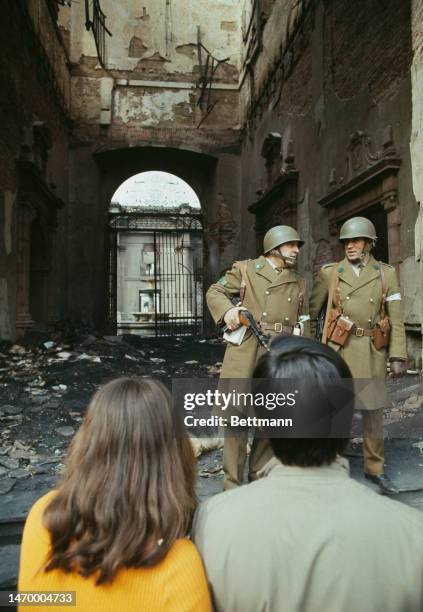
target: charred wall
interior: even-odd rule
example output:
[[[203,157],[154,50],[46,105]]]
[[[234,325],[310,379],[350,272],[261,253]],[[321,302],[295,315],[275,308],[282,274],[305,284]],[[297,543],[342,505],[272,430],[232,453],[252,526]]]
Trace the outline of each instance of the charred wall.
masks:
[[[390,261],[399,270],[404,298],[404,308],[411,349],[415,353],[414,339],[421,342],[418,309],[418,289],[413,281],[417,271],[414,255],[414,226],[417,210],[412,188],[410,151],[411,119],[412,107],[410,69],[412,59],[411,24],[411,7],[409,2],[364,0],[358,4],[343,0],[321,0],[302,2],[284,1],[274,3],[261,33],[261,47],[253,53],[251,40],[244,43],[244,57],[250,56],[250,68],[241,69],[242,177],[242,198],[244,203],[242,231],[247,238],[242,255],[248,255],[247,246],[257,230],[261,231],[274,222],[293,222],[307,241],[302,250],[301,266],[311,285],[313,275],[321,265],[340,256],[337,235],[341,222],[354,214],[376,216],[385,228],[386,253]]]
[[[63,266],[64,250],[60,248],[65,235],[65,218],[61,210],[67,201],[68,132],[70,113],[70,78],[65,50],[55,22],[55,3],[32,0],[9,0],[2,3],[0,25],[0,80],[1,84],[0,111],[1,132],[0,147],[0,338],[10,339],[30,328],[39,326],[51,328],[63,313],[63,297],[64,275],[59,279],[57,266]],[[33,256],[37,241],[44,252],[42,258]],[[31,316],[31,307],[37,313]]]
[[[76,321],[104,327],[107,307],[108,259],[107,211],[114,188],[133,174],[151,169],[172,171],[188,181],[196,190],[202,205],[206,249],[205,285],[219,274],[221,254],[229,260],[234,258],[238,248],[239,225],[241,216],[239,158],[239,38],[240,34],[239,5],[229,0],[215,2],[173,1],[160,3],[153,1],[116,3],[103,0],[102,5],[113,37],[106,37],[106,51],[103,66],[99,63],[91,33],[84,30],[83,3],[73,5],[62,14],[61,25],[68,34],[72,64],[72,114],[73,122],[70,170],[69,261],[68,303],[70,316]],[[233,227],[229,239],[223,225],[228,218]]]

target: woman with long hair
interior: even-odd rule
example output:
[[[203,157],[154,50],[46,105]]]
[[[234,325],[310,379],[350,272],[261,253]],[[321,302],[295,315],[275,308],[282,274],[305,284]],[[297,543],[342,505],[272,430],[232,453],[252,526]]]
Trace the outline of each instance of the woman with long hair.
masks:
[[[155,611],[210,611],[210,601],[203,567],[195,546],[186,537],[196,505],[195,488],[195,461],[189,438],[175,435],[175,423],[169,393],[160,383],[144,378],[135,379],[121,378],[108,383],[99,389],[91,400],[84,420],[70,446],[66,468],[58,489],[48,493],[33,506],[27,519],[22,540],[19,581],[19,591],[76,591],[76,610],[89,612],[130,610]]]

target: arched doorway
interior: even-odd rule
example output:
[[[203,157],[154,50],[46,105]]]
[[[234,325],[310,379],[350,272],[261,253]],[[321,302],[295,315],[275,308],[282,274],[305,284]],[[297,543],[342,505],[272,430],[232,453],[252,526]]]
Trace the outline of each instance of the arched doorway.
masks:
[[[110,246],[109,307],[110,322],[115,326],[118,334],[129,333],[147,336],[192,335],[202,334],[203,310],[202,269],[203,265],[203,243],[200,201],[192,188],[178,176],[165,172],[149,171],[137,174],[124,181],[113,195],[109,208]]]

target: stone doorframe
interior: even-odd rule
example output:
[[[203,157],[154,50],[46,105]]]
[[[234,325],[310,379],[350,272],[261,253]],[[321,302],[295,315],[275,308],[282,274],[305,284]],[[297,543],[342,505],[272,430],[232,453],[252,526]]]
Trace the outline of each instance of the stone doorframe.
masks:
[[[330,172],[328,194],[319,200],[319,205],[328,210],[328,216],[330,240],[334,258],[338,259],[343,257],[343,249],[339,242],[339,230],[342,223],[352,216],[366,216],[366,210],[375,205],[381,204],[387,216],[387,223],[389,258],[389,263],[398,268],[401,258],[400,237],[401,215],[398,199],[398,174],[402,159],[397,155],[394,145],[392,127],[387,125],[383,133],[382,149],[376,152],[372,152],[372,140],[364,131],[357,131],[351,134],[346,150],[346,158],[344,175],[338,180],[335,167]]]
[[[30,277],[31,263],[30,259],[31,237],[31,224],[38,218],[45,239],[49,262],[48,279],[48,311],[47,316],[48,326],[52,327],[57,320],[56,281],[53,274],[55,266],[55,241],[57,222],[57,210],[64,206],[64,202],[56,196],[45,180],[45,168],[47,157],[47,151],[50,147],[50,138],[48,129],[42,124],[36,122],[25,130],[22,144],[20,157],[17,163],[18,182],[17,205],[18,210],[17,219],[17,284],[16,329],[17,335],[22,335],[35,324],[30,311]]]
[[[155,170],[171,173],[179,177],[192,187],[201,203],[204,243],[204,287],[207,287],[220,276],[220,249],[227,244],[232,235],[229,225],[225,202],[221,201],[219,192],[215,192],[215,173],[219,158],[213,153],[200,152],[194,149],[141,143],[130,147],[120,145],[99,147],[93,154],[100,172],[99,196],[105,211],[109,209],[111,199],[115,191],[125,180],[138,173]],[[110,254],[114,252],[114,233],[110,233],[110,229],[106,223],[104,229],[104,244],[103,259],[107,262],[103,269],[104,287],[103,300],[103,320],[99,326],[111,333],[115,332],[114,314],[111,306],[111,296],[117,289],[110,285],[110,270],[116,263]],[[205,328],[208,332],[213,328],[212,321],[205,311]],[[213,204],[217,200],[219,206],[217,211],[213,210]]]

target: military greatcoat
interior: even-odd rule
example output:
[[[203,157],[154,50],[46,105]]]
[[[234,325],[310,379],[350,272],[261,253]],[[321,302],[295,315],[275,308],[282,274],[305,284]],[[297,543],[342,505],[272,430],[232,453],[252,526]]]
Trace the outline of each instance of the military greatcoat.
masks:
[[[263,255],[258,258],[249,261],[247,265],[247,272],[253,294],[246,289],[243,304],[253,315],[256,321],[262,320],[265,324],[281,323],[287,326],[296,326],[299,315],[308,315],[308,300],[305,279],[296,271],[286,268],[279,272],[275,270]],[[258,343],[251,331],[248,329],[241,346],[227,345],[220,378],[246,379],[250,378],[259,357],[266,352]],[[208,307],[214,320],[218,324],[223,324],[224,314],[234,306],[229,298],[239,294],[242,280],[239,264],[235,262],[231,270],[226,273],[220,280],[209,288],[206,295]],[[305,324],[305,333],[308,333],[308,324]]]
[[[314,286],[310,300],[310,316],[312,321],[316,319],[328,296],[334,265],[338,266],[336,274],[339,280],[339,289],[343,314],[354,322],[358,328],[373,329],[381,317],[382,292],[381,267],[384,278],[387,299],[385,303],[386,313],[390,318],[391,332],[388,350],[384,349],[376,350],[372,338],[368,336],[358,336],[351,333],[344,347],[328,342],[329,345],[340,353],[347,363],[355,379],[384,379],[386,375],[387,358],[407,359],[405,331],[402,318],[400,290],[395,270],[391,265],[376,261],[372,255],[358,277],[347,258],[337,264],[333,263],[322,267]],[[386,395],[380,392],[380,386],[375,386],[374,390],[364,395],[360,395],[360,399],[364,402],[363,409],[372,410],[383,408],[386,404]],[[335,295],[333,306],[335,308]]]

